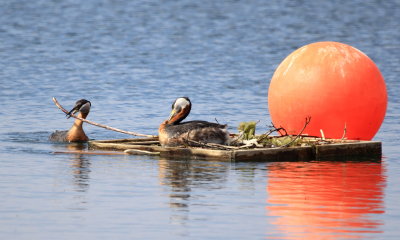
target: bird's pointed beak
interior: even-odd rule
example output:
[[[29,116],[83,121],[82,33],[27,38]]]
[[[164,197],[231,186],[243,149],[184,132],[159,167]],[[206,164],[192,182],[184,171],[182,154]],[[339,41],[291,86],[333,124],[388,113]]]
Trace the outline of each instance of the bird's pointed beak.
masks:
[[[75,105],[73,109],[72,109],[66,114],[68,119],[69,118],[70,118],[72,114],[74,114],[79,111],[80,107],[79,105]]]
[[[170,114],[168,121],[170,121],[173,117],[174,115],[175,117],[176,112],[176,111],[177,110],[173,109]]]

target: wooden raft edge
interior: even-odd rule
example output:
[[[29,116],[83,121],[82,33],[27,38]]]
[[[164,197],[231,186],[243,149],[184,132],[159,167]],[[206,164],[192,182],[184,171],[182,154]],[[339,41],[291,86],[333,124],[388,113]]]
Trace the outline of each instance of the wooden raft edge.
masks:
[[[130,149],[134,149],[153,152],[160,152],[160,156],[171,157],[193,157],[193,156],[201,158],[210,158],[224,160],[232,160],[232,155],[231,151],[206,149],[200,148],[190,148],[168,147],[162,147],[158,145],[150,145],[134,144],[114,143],[106,142],[102,140],[98,141],[89,141],[89,145],[92,147],[104,149],[114,150],[118,150],[122,151]]]
[[[382,143],[377,141],[355,141],[340,143],[336,143],[312,146],[279,148],[267,148],[223,150],[196,148],[162,147],[158,145],[148,145],[139,143],[154,139],[147,139],[141,139],[135,144],[136,139],[101,140],[89,141],[90,147],[113,150],[121,150],[134,149],[153,152],[160,152],[160,157],[181,157],[200,158],[237,161],[301,161],[324,160],[346,160],[359,157],[361,158],[380,159],[382,155]],[[133,144],[126,144],[126,142],[132,142]]]

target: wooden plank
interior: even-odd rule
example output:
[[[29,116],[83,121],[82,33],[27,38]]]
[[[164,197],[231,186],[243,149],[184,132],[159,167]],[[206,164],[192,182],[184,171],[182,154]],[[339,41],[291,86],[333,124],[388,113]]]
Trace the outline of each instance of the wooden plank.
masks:
[[[231,152],[222,150],[214,150],[198,148],[187,148],[167,147],[163,147],[155,145],[137,145],[122,143],[112,143],[100,141],[90,141],[89,144],[92,148],[96,148],[114,150],[121,150],[134,149],[153,152],[160,152],[160,156],[173,157],[189,157],[193,156],[201,158],[221,158],[221,160],[231,160]]]
[[[231,161],[232,159],[232,151],[230,150],[215,150],[199,148],[163,148],[165,149],[162,153],[161,151],[161,156],[172,157],[183,157],[190,158],[194,157],[196,158],[213,159],[217,159],[223,161]]]
[[[237,161],[290,161],[288,162],[297,161],[305,161],[314,160],[315,156],[314,151],[312,147],[290,147],[288,148],[262,148],[246,150],[235,150],[233,156],[232,160]]]
[[[125,153],[121,152],[109,152],[91,151],[55,151],[57,152],[53,152],[53,154],[73,154],[90,155],[126,155]]]
[[[171,157],[189,157],[206,158],[210,158],[224,160],[232,160],[232,152],[223,150],[215,150],[199,148],[189,148],[167,147],[163,147],[156,145],[149,145],[131,144],[127,141],[117,141],[117,143],[109,141],[105,141],[101,140],[102,141],[89,141],[90,147],[95,148],[105,149],[112,150],[119,150],[121,151],[129,149],[136,149],[145,151],[156,152],[160,152],[160,156]]]
[[[338,159],[355,158],[359,157],[364,158],[362,157],[369,158],[380,159],[382,154],[382,143],[374,141],[359,141],[361,142],[343,143],[331,144],[321,145],[317,145],[315,148],[316,159],[319,160],[334,159],[332,158]]]
[[[320,145],[300,147],[272,148],[234,149],[236,150],[220,150],[200,148],[190,147],[192,148],[176,147],[161,147],[157,141],[152,141],[158,144],[146,144],[149,139],[140,139],[138,142],[137,139],[120,139],[118,140],[111,140],[89,141],[90,148],[95,148],[113,150],[121,150],[134,149],[144,151],[159,153],[161,157],[178,158],[193,158],[216,159],[226,161],[301,161],[324,160],[346,160],[350,158],[355,158],[359,157],[373,159],[380,159],[382,154],[382,146],[381,142],[360,141],[348,141]]]
[[[122,139],[104,140],[93,140],[89,142],[108,143],[129,143],[142,142],[153,141],[157,141],[158,143],[158,138],[130,138],[126,139]]]
[[[135,149],[149,151],[158,151],[160,152],[164,150],[164,148],[160,146],[156,145],[141,145],[122,143],[116,143],[97,141],[89,141],[89,146],[93,148],[107,149],[116,150],[120,150]]]
[[[124,153],[132,155],[160,155],[160,152],[152,152],[143,150],[133,149],[128,149],[124,151]]]

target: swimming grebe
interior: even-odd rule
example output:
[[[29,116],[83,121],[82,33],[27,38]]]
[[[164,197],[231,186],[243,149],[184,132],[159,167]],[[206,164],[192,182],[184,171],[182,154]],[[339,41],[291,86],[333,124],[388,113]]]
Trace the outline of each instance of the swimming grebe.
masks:
[[[230,141],[228,131],[226,130],[227,126],[215,123],[204,121],[196,121],[180,122],[189,115],[191,108],[191,103],[189,97],[181,97],[176,99],[172,106],[172,110],[169,119],[162,123],[159,128],[159,141],[162,146],[177,146],[187,144],[191,144],[186,140],[190,140],[203,143],[214,143],[227,145]]]
[[[49,139],[50,141],[63,142],[84,142],[89,140],[82,127],[83,123],[83,121],[76,119],[72,127],[67,131],[56,131],[50,135]],[[83,118],[85,119],[88,115],[90,110],[91,104],[91,102],[85,99],[81,99],[76,102],[76,103],[72,110],[67,114],[68,118],[73,114],[74,114],[79,111],[78,117]]]

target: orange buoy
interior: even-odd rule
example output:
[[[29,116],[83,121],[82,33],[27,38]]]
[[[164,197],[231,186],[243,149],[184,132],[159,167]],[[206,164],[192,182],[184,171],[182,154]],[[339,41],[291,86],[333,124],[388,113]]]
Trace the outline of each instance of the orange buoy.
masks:
[[[358,49],[342,43],[334,42],[317,42],[302,47],[296,50],[283,60],[276,70],[270,83],[268,94],[268,102],[271,119],[275,126],[285,128],[288,134],[298,134],[303,128],[307,117],[311,117],[311,121],[302,134],[321,137],[321,131],[326,138],[341,139],[344,133],[347,139],[371,140],[380,128],[386,112],[387,104],[387,94],[384,80],[378,68],[370,58]]]

